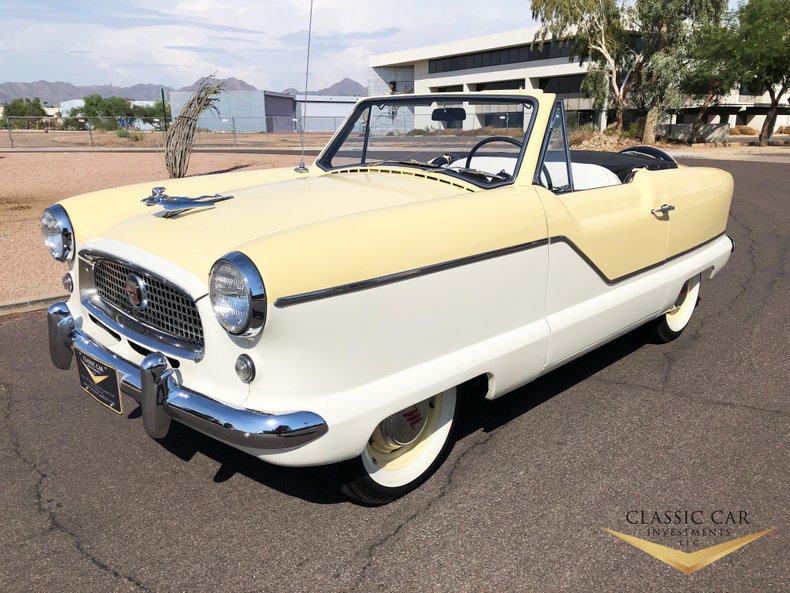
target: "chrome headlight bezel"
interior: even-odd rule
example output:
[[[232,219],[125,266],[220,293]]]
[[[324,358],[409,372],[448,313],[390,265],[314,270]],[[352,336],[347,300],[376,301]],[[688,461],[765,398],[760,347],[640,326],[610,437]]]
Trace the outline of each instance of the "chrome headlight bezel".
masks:
[[[72,260],[75,252],[75,248],[73,227],[66,211],[61,205],[55,204],[45,209],[41,216],[40,226],[44,240],[45,247],[49,250],[51,256],[57,261],[64,262],[68,262]],[[57,232],[48,232],[45,229],[45,219],[49,216],[57,229]],[[53,250],[53,246],[48,243],[48,237],[59,237],[61,244],[59,248]]]
[[[253,262],[241,252],[231,252],[222,257],[213,264],[209,276],[209,297],[215,316],[222,327],[231,335],[250,338],[258,335],[265,325],[266,317],[267,301],[265,287],[261,276]],[[222,313],[222,301],[223,295],[219,294],[216,284],[220,270],[223,266],[230,266],[235,269],[245,286],[246,306],[246,312],[242,321],[237,323],[229,323]]]

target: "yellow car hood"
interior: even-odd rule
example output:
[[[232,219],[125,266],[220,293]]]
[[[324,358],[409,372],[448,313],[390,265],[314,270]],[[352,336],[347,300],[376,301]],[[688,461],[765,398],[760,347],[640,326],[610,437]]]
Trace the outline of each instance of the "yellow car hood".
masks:
[[[105,238],[134,246],[169,260],[198,276],[207,278],[211,266],[219,257],[248,243],[311,225],[369,212],[460,194],[469,195],[470,185],[442,182],[437,179],[417,179],[411,172],[395,174],[382,171],[329,174],[299,177],[236,190],[220,189],[234,186],[233,174],[202,178],[206,181],[202,189],[195,191],[197,178],[189,179],[189,193],[173,190],[186,188],[184,182],[169,182],[166,194],[191,197],[218,192],[234,195],[233,199],[221,202],[212,208],[195,209],[170,218],[163,218],[161,206],[146,207],[139,201],[150,193],[150,184],[135,187],[132,198],[128,187],[118,197],[118,208],[113,208],[112,192],[96,192],[87,202],[83,196],[62,202],[72,217],[80,244]],[[95,224],[81,230],[81,215]],[[97,209],[104,212],[100,221]],[[114,215],[120,219],[108,221]]]

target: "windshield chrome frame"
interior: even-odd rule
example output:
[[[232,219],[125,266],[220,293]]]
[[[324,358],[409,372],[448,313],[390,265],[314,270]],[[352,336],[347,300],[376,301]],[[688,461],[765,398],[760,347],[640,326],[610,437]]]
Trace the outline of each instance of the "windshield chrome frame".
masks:
[[[434,93],[428,94],[394,95],[361,99],[317,157],[315,163],[324,172],[340,170],[347,168],[364,168],[370,166],[367,162],[333,166],[328,163],[328,158],[334,157],[353,130],[354,126],[364,111],[377,104],[394,103],[425,105],[428,101],[432,104],[438,100],[452,102],[474,101],[495,103],[500,102],[516,104],[528,104],[532,106],[532,113],[525,131],[520,139],[522,143],[512,177],[508,180],[485,183],[476,178],[464,175],[453,170],[439,167],[426,170],[447,175],[483,189],[490,189],[513,184],[519,175],[526,148],[530,140],[539,109],[539,103],[535,97],[528,95],[499,94],[483,95],[476,93]],[[399,163],[390,166],[401,167],[410,167],[410,165]],[[415,167],[425,171],[425,167]]]

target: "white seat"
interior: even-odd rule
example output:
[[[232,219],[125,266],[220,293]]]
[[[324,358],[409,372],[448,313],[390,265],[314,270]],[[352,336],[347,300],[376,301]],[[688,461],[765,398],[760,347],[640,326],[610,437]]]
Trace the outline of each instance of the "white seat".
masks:
[[[585,190],[622,184],[616,174],[602,166],[593,164],[572,162],[572,170],[574,190]],[[566,185],[567,179],[567,175],[564,161],[545,161],[545,166],[548,170],[554,186]]]
[[[575,190],[580,190],[611,186],[622,184],[617,175],[608,169],[599,165],[583,163],[572,163],[573,186]]]

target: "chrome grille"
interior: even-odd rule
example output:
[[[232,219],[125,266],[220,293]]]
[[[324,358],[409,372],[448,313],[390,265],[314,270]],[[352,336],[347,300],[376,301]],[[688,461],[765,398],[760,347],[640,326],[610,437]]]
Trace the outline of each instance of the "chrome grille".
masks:
[[[132,318],[164,334],[188,345],[202,348],[204,343],[203,331],[199,313],[193,299],[183,291],[148,272],[108,259],[98,259],[94,266],[94,279],[96,291],[103,301]],[[141,309],[134,308],[129,300],[126,290],[127,277],[132,273],[144,278],[147,294],[147,305]]]

